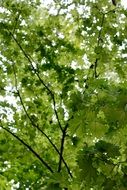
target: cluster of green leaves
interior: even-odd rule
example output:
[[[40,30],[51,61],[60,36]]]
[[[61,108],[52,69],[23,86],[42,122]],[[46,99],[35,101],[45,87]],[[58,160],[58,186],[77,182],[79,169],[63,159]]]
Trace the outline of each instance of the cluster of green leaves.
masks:
[[[11,187],[22,190],[29,189],[61,190],[65,189],[72,190],[99,190],[107,190],[111,189],[118,190],[123,190],[127,189],[127,110],[127,78],[126,74],[127,68],[126,52],[127,38],[127,22],[126,24],[127,11],[118,3],[116,7],[109,0],[88,1],[75,0],[71,1],[51,1],[47,7],[45,3],[32,0],[28,1],[6,0],[1,3],[0,12],[0,74],[1,78],[0,85],[0,154],[0,181],[1,189],[11,189]]]

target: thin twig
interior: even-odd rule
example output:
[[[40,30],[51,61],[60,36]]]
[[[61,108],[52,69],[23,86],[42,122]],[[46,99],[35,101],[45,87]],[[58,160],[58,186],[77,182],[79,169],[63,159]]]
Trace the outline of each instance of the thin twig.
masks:
[[[104,12],[102,15],[102,19],[100,27],[102,28],[99,30],[98,36],[98,40],[97,44],[99,47],[101,40],[102,42],[101,36],[103,28],[105,16]]]
[[[87,82],[89,79],[90,71],[93,70],[94,70],[93,77],[96,78],[100,75],[98,74],[97,73],[97,69],[99,58],[97,57],[94,62],[94,63],[91,64],[88,70],[87,78],[86,78],[84,82],[86,83],[85,88],[84,90],[88,88]],[[100,25],[101,29],[99,31],[97,39],[97,47],[101,46],[100,45],[100,42],[102,42],[101,36],[102,34],[103,26],[105,17],[106,16],[104,15],[109,13],[105,13],[101,12],[102,16],[102,20]],[[100,11],[97,7],[94,8],[96,8]]]
[[[13,39],[16,43],[26,58],[30,64],[34,72],[40,81],[49,93],[51,97],[53,102],[54,110],[58,123],[59,127],[60,127],[61,131],[63,131],[62,126],[60,122],[56,107],[56,103],[55,98],[53,93],[45,83],[42,79],[37,71],[34,67],[33,65],[30,57],[25,51],[22,47],[21,45],[12,33],[10,30],[9,32]]]
[[[58,122],[59,128],[60,126],[61,131],[63,131],[62,126],[60,122],[60,121],[57,111],[56,107],[56,103],[55,98],[53,93],[49,88],[44,82],[41,78],[39,74],[35,69],[36,68],[33,68],[35,73],[36,73],[37,76],[40,81],[43,85],[43,87],[44,85],[46,89],[47,89],[51,96],[53,103],[54,111],[56,118]]]
[[[97,43],[97,47],[101,46],[100,45],[101,40],[102,41],[101,37],[104,23],[105,14],[103,13],[102,12],[102,17],[101,26],[100,24],[101,29],[99,31],[98,36],[97,40],[98,39]],[[98,62],[99,58],[96,58],[96,59],[94,63],[94,77],[97,78],[98,77],[97,70]]]
[[[17,18],[16,16],[15,21],[13,31],[12,33],[14,34],[17,26],[18,21],[20,16],[21,10],[18,12]]]
[[[9,133],[14,137],[20,142],[22,143],[20,144],[22,144],[30,150],[41,162],[52,174],[53,172],[53,171],[51,167],[45,162],[35,150],[32,150],[34,149],[23,140],[15,134],[6,128],[1,125],[0,127],[2,128]]]

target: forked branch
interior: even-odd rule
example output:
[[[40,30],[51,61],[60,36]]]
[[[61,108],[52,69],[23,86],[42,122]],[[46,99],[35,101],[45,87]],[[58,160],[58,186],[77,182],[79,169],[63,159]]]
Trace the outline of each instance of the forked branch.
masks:
[[[47,139],[52,146],[58,154],[59,156],[60,154],[60,157],[64,164],[66,168],[68,173],[70,176],[71,178],[72,176],[72,175],[70,171],[69,167],[63,157],[62,154],[61,154],[56,146],[44,131],[42,130],[41,129],[38,124],[35,124],[31,118],[28,112],[27,111],[22,99],[21,95],[18,89],[18,86],[16,73],[14,63],[13,65],[13,69],[15,80],[15,86],[17,93],[18,96],[20,100],[20,102],[26,115],[30,122],[32,126],[42,133]]]
[[[59,160],[58,171],[59,173],[61,171],[62,163],[63,160],[61,159],[63,158],[64,146],[66,136],[67,130],[69,126],[69,122],[72,118],[73,120],[73,116],[69,119],[68,120],[68,121],[63,130],[61,141],[60,154]],[[73,177],[71,171],[70,173],[71,177]]]

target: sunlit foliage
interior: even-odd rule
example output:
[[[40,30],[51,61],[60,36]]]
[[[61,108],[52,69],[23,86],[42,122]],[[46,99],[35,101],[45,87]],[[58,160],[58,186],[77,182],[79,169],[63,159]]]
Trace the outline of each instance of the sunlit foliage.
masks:
[[[118,0],[114,2],[107,0],[65,0],[44,1],[32,0],[2,0],[0,6],[0,74],[1,78],[0,83],[0,189],[10,190],[10,188],[24,190],[90,190],[127,190],[127,12]]]

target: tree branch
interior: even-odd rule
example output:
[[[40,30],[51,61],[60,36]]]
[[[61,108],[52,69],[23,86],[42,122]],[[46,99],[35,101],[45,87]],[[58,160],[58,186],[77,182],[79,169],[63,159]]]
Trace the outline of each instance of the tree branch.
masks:
[[[66,125],[63,131],[61,141],[60,154],[59,162],[58,171],[59,173],[61,171],[62,159],[63,152],[64,148],[64,144],[65,140],[67,127],[69,125]]]
[[[23,140],[15,134],[6,128],[1,125],[0,127],[6,131],[14,137],[22,144],[26,147],[29,148],[27,149],[31,151],[29,152],[32,152],[35,156],[35,157],[39,159],[44,166],[52,173],[53,173],[53,171],[51,167],[43,160],[37,152],[33,150],[34,149]]]
[[[100,28],[97,39],[97,44],[96,48],[98,48],[99,47],[101,42],[102,42],[101,33],[102,35],[103,26],[105,17],[105,13],[102,13],[101,11],[102,17],[102,18],[100,26],[101,30]],[[96,78],[98,77],[97,70],[97,69],[99,58],[96,58],[94,63],[91,64],[89,68],[89,71],[88,75],[89,77],[90,70],[93,69],[94,69],[93,77]],[[88,78],[88,76],[86,80],[87,82]],[[98,52],[97,54],[99,54]]]
[[[116,0],[112,0],[112,3],[115,7],[116,5]]]
[[[73,117],[73,116],[68,120],[67,124],[66,124],[62,134],[61,143],[60,152],[59,163],[58,168],[58,172],[62,171],[61,170],[62,162],[63,153],[64,149],[64,144],[66,136],[67,129],[69,125],[68,123]],[[72,175],[70,172],[71,176],[72,178]]]
[[[49,88],[47,85],[46,86],[43,80],[42,80],[39,74],[35,69],[34,67],[33,69],[35,73],[36,71],[36,74],[41,83],[43,84],[51,96],[53,102],[54,112],[55,113],[58,124],[61,130],[62,131],[63,131],[62,126],[60,122],[59,118],[56,107],[56,103],[55,98],[53,93]]]
[[[62,155],[59,151],[55,144],[54,144],[45,132],[41,130],[41,128],[33,122],[26,109],[23,102],[21,97],[20,94],[19,94],[21,103],[25,112],[33,127],[35,127],[35,128],[39,130],[37,131],[39,131],[45,136],[56,151],[60,156],[60,157],[63,162],[64,163],[69,175],[70,175],[71,178],[72,176],[72,175],[68,166]],[[17,92],[19,93],[19,91]]]
[[[22,47],[21,45],[10,30],[7,31],[11,34],[10,35],[16,43],[24,55],[26,59],[27,59],[31,66],[34,72],[43,86],[44,86],[49,93],[52,99],[54,108],[54,112],[56,116],[56,118],[58,122],[59,128],[60,126],[61,131],[63,131],[62,126],[60,122],[56,107],[56,103],[55,99],[54,94],[45,83],[40,76],[38,72],[34,67],[32,63],[32,61],[30,57],[25,51]]]
[[[23,54],[30,64],[34,72],[40,81],[49,93],[51,96],[53,102],[54,108],[54,110],[58,123],[61,130],[63,133],[63,131],[59,118],[56,108],[56,103],[55,98],[53,93],[49,88],[44,82],[41,78],[39,74],[35,68],[34,67],[32,63],[32,60],[28,54],[27,54],[18,41],[15,37],[13,33],[7,28],[5,28],[9,33],[12,38],[16,43],[20,50],[21,50]],[[33,127],[37,128],[48,140],[54,148],[59,155],[60,155],[60,153],[56,146],[45,133],[41,130],[39,126],[34,123],[33,122],[26,109],[23,103],[19,90],[16,87],[17,93],[18,97],[19,96],[21,104],[22,105],[25,112]],[[63,164],[64,163],[69,175],[70,175],[71,178],[72,176],[72,175],[68,166],[63,157],[62,155]],[[17,81],[16,76],[16,72],[15,74],[15,78]]]
[[[56,108],[56,103],[55,98],[53,93],[49,88],[44,82],[41,78],[39,74],[35,68],[34,67],[30,58],[26,52],[24,50],[20,44],[11,32],[10,33],[10,34],[20,49],[21,50],[28,61],[30,63],[33,70],[40,81],[49,93],[50,94],[53,101],[54,109],[54,110],[58,123],[63,135],[62,134],[62,139],[63,139],[61,143],[61,151],[60,153],[59,151],[55,145],[46,134],[42,131],[38,125],[34,124],[26,110],[21,97],[18,89],[18,91],[17,91],[22,105],[24,110],[32,125],[38,129],[49,141],[51,144],[55,149],[60,156],[59,166],[61,169],[61,163],[63,160],[63,164],[64,163],[69,175],[70,175],[71,178],[72,176],[72,175],[68,166],[63,157],[63,148],[62,146],[64,146],[64,141],[66,134],[64,137],[65,129],[63,131],[63,129],[60,122],[58,114]]]
[[[61,155],[57,147],[56,146],[51,140],[45,132],[41,130],[41,129],[38,124],[36,125],[31,118],[28,113],[26,109],[21,96],[17,86],[17,80],[16,73],[14,65],[13,64],[13,68],[15,80],[15,85],[17,93],[18,97],[19,95],[20,102],[26,115],[30,122],[33,127],[34,127],[39,131],[45,136],[52,146],[56,151],[59,155]],[[61,158],[63,162],[64,163],[69,175],[70,175],[71,178],[72,176],[72,175],[68,166],[66,162],[63,157],[63,155]]]

